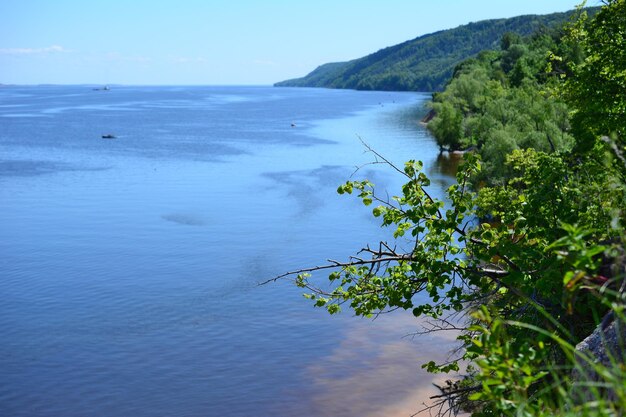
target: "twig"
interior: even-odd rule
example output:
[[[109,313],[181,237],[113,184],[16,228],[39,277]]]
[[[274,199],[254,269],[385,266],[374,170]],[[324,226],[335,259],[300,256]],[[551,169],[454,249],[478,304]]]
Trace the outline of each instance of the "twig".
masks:
[[[274,282],[280,279],[288,276],[321,270],[335,268],[341,268],[362,265],[367,265],[379,263],[394,262],[409,261],[413,260],[413,254],[403,254],[401,255],[393,256],[370,259],[371,260],[363,260],[344,262],[340,262],[332,260],[328,260],[330,264],[311,267],[288,272],[282,274],[257,284],[260,286],[272,282]]]

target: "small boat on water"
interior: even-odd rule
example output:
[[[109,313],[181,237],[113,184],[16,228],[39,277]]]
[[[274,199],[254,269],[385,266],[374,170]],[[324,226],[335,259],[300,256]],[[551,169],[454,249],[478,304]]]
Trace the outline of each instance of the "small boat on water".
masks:
[[[116,137],[115,135],[111,134],[105,134],[101,136],[103,140],[104,139],[115,139]]]

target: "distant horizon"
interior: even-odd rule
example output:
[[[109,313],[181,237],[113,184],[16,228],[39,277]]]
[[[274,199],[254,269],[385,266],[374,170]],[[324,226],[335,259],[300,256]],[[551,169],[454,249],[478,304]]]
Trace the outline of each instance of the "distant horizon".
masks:
[[[501,2],[494,0],[457,0],[420,4],[405,0],[390,0],[384,4],[371,0],[347,0],[338,4],[328,0],[318,0],[315,4],[304,2],[293,4],[278,0],[243,0],[234,4],[219,0],[208,4],[199,0],[174,1],[168,0],[155,1],[137,0],[127,4],[119,0],[86,3],[76,0],[29,0],[22,2],[0,4],[0,82],[4,85],[97,85],[266,86],[281,81],[304,76],[324,63],[349,61],[421,36],[479,21],[527,15],[541,15],[572,10],[579,4],[579,0],[528,0],[524,2]],[[592,0],[586,6],[599,6],[599,0]]]
[[[115,83],[107,83],[107,84],[87,82],[73,83],[70,82],[66,83],[36,83],[30,84],[8,83],[4,83],[0,82],[0,86],[34,87],[41,86],[74,86],[97,87],[102,87],[106,86],[113,87],[142,87],[144,86],[149,87],[156,86],[169,87],[167,86],[176,87],[195,87],[193,86],[202,87],[274,87],[273,83],[271,84],[214,84],[197,84],[193,83],[189,84],[171,84],[165,83],[161,84],[157,83],[151,84],[137,84]]]

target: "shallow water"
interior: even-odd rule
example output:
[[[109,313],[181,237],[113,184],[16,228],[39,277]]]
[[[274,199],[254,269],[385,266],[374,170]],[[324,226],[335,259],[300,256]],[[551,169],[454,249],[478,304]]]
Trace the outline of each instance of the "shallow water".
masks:
[[[298,289],[285,282],[259,287],[257,283],[285,271],[344,257],[366,244],[388,236],[355,198],[337,196],[334,189],[362,166],[355,176],[371,178],[378,186],[397,192],[402,179],[381,165],[365,165],[374,158],[365,152],[361,139],[398,165],[411,158],[423,160],[434,180],[432,193],[439,195],[449,180],[436,165],[437,146],[418,123],[426,94],[255,87],[114,87],[109,91],[94,91],[87,86],[0,87],[0,200],[2,204],[0,252],[1,272],[0,343],[0,416],[301,416],[402,415],[420,408],[418,392],[429,384],[418,366],[444,342],[433,338],[411,339],[401,337],[417,327],[408,315],[390,315],[375,321],[354,318],[349,311],[331,318],[302,300]],[[103,134],[115,134],[116,140],[102,140]]]

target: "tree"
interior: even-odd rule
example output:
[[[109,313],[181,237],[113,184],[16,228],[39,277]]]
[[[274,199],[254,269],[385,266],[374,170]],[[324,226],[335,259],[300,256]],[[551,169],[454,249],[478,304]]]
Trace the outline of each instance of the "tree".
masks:
[[[462,114],[449,103],[442,103],[444,104],[434,106],[437,116],[438,114],[437,120],[430,123],[429,127],[431,131],[436,132],[437,142],[440,148],[440,149],[457,150],[462,147]]]
[[[572,124],[579,139],[580,146],[587,150],[591,149],[596,138],[601,135],[613,137],[618,140],[623,148],[626,125],[626,36],[626,0],[608,0],[606,5],[590,23],[583,18],[573,27],[567,40],[578,45],[586,57],[581,63],[571,62],[570,68],[572,75],[566,78],[564,96],[574,109]]]
[[[346,261],[291,272],[277,278],[292,276],[297,286],[307,289],[306,297],[333,315],[347,305],[358,315],[368,316],[398,308],[441,321],[437,328],[448,328],[450,314],[465,313],[464,329],[459,338],[464,348],[462,356],[444,364],[428,363],[423,366],[434,372],[459,371],[461,360],[472,362],[463,381],[446,389],[440,398],[444,402],[465,401],[477,416],[498,415],[617,415],[626,407],[626,372],[621,366],[598,368],[598,374],[612,391],[612,401],[604,400],[596,384],[587,388],[596,394],[596,402],[576,401],[565,392],[572,371],[581,359],[592,365],[593,359],[575,352],[573,346],[592,330],[607,311],[624,322],[626,274],[607,268],[618,253],[624,253],[626,188],[621,157],[624,98],[601,86],[586,97],[583,85],[594,70],[610,78],[611,86],[620,86],[626,73],[624,52],[613,49],[618,41],[608,41],[607,35],[625,33],[625,0],[612,0],[598,14],[599,21],[574,27],[571,34],[583,45],[595,44],[601,50],[589,52],[584,64],[574,66],[565,84],[556,86],[569,101],[577,127],[575,140],[592,148],[556,149],[555,135],[565,128],[563,103],[544,91],[531,79],[515,88],[483,100],[495,82],[488,77],[482,83],[458,82],[474,72],[462,70],[446,91],[436,97],[435,109],[439,112],[432,131],[449,143],[461,141],[468,125],[486,135],[482,154],[506,168],[498,183],[476,188],[471,180],[479,176],[483,167],[479,154],[468,153],[444,202],[428,194],[429,181],[419,161],[408,161],[403,168],[394,166],[370,148],[377,162],[385,162],[407,179],[398,196],[384,198],[370,181],[349,181],[339,187],[339,194],[357,194],[365,206],[375,206],[371,212],[386,227],[392,227],[396,243],[381,242],[375,247],[366,247]],[[329,268],[331,288],[317,284],[311,273]],[[615,163],[607,163],[606,142],[597,137],[610,132],[615,139],[608,140]],[[607,119],[595,126],[586,126],[590,112],[605,114]],[[522,149],[524,141],[539,145]],[[615,62],[609,60],[610,52],[618,54]],[[509,105],[505,110],[499,100],[504,98]],[[545,149],[542,134],[551,146]]]

